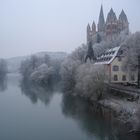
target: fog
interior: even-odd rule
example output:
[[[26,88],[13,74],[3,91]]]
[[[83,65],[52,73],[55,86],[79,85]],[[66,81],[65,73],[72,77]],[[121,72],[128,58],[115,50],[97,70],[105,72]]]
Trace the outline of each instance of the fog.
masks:
[[[140,30],[140,16],[139,11],[140,1],[138,0],[106,0],[46,0],[0,0],[0,58],[5,58],[17,56],[26,55],[41,51],[63,51],[70,52],[80,45],[86,42],[86,27],[88,23],[92,23],[94,19],[97,25],[101,3],[103,6],[105,18],[111,7],[116,11],[117,18],[123,8],[127,16],[130,24],[130,28],[131,32],[136,32],[134,31]]]

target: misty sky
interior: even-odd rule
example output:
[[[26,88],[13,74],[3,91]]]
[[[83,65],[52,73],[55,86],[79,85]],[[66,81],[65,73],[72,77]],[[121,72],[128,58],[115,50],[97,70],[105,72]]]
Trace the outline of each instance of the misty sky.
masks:
[[[105,19],[111,7],[113,8],[116,13],[117,17],[123,8],[127,16],[130,24],[130,28],[131,32],[140,31],[140,0],[0,0],[0,58],[4,58],[16,56],[25,55],[31,54],[40,51],[63,51],[70,52],[81,44],[86,42],[86,27],[88,22],[91,24],[94,19],[97,24],[101,3],[103,3],[103,7],[105,16]]]

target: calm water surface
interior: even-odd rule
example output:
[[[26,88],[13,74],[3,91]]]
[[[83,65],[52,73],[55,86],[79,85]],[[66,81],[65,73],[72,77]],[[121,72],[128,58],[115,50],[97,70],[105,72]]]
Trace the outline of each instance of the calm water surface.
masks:
[[[118,140],[117,136],[111,128],[110,124],[108,123],[97,113],[91,111],[89,104],[82,100],[74,98],[75,97],[65,96],[61,92],[48,91],[43,88],[30,85],[26,83],[21,83],[21,77],[17,74],[8,74],[7,79],[0,81],[0,140]]]

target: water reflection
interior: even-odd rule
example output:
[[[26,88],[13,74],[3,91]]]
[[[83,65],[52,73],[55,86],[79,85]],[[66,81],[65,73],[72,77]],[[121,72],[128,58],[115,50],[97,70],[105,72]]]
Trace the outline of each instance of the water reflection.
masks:
[[[96,112],[91,111],[91,105],[87,102],[81,99],[75,97],[69,96],[65,96],[63,97],[62,108],[63,113],[66,117],[70,117],[74,119],[75,119],[81,129],[85,132],[86,132],[87,136],[90,136],[90,138],[94,137],[96,133],[96,137],[101,140],[115,140],[117,139],[116,136],[113,135],[111,130],[111,126],[107,123],[104,120],[101,114]],[[100,112],[99,110],[98,112]]]
[[[3,76],[1,77],[0,75],[0,92],[2,92],[6,90],[7,88],[7,76]]]
[[[112,115],[112,113],[111,112],[105,113],[104,109],[100,107],[96,104],[92,105],[86,101],[82,99],[77,97],[73,97],[68,95],[64,96],[63,95],[62,106],[62,111],[65,116],[65,117],[69,117],[75,120],[79,126],[81,130],[82,129],[84,133],[86,133],[89,138],[90,136],[90,139],[94,139],[92,138],[95,137],[100,140],[139,140],[140,138],[140,136],[139,135],[129,134],[125,131],[127,130],[126,126],[121,123],[118,123]],[[94,111],[93,109],[94,107]]]
[[[61,105],[62,113],[65,117],[71,118],[77,123],[79,127],[86,135],[88,140],[96,139],[97,140],[139,140],[139,137],[135,135],[129,135],[124,132],[124,130],[126,130],[125,126],[120,125],[118,124],[114,124],[116,123],[113,119],[113,118],[110,112],[106,113],[103,110],[103,108],[99,107],[96,103],[93,107],[93,103],[92,105],[83,99],[76,97],[75,97],[68,95],[64,95],[63,93]],[[39,86],[29,83],[26,81],[22,81],[20,87],[21,85],[21,90],[23,94],[27,96],[31,101],[32,103],[36,103],[39,101],[38,100],[42,102],[46,105],[48,105],[50,102],[55,92],[54,91],[54,90]],[[59,101],[57,100],[54,101],[57,103],[59,107]],[[94,107],[94,111],[93,109]]]
[[[52,89],[47,89],[49,88],[39,86],[28,82],[23,80],[22,80],[20,85],[22,93],[28,97],[31,101],[31,102],[35,104],[35,103],[39,102],[37,101],[39,100],[45,104],[46,105],[48,105],[50,102],[53,95]]]

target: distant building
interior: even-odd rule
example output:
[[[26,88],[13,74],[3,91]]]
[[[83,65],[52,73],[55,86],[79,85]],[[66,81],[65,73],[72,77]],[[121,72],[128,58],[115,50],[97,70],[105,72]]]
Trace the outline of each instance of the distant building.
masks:
[[[124,62],[126,58],[124,54],[124,51],[126,50],[123,50],[119,47],[114,47],[116,48],[108,49],[105,53],[104,52],[101,56],[97,57],[97,59],[94,65],[102,65],[104,66],[107,79],[106,78],[107,82],[112,83],[136,83],[137,81],[138,70],[136,69],[128,69],[124,66]]]
[[[106,20],[106,22],[104,18],[103,7],[101,6],[99,18],[98,24],[97,27],[94,21],[93,22],[92,26],[91,27],[88,23],[87,28],[87,45],[90,42],[92,42],[92,44],[96,43],[100,43],[103,40],[115,40],[119,34],[123,31],[126,31],[126,34],[129,34],[129,23],[126,15],[124,11],[122,9],[121,15],[120,13],[118,20],[115,13],[111,7],[111,9],[107,16]]]

